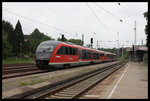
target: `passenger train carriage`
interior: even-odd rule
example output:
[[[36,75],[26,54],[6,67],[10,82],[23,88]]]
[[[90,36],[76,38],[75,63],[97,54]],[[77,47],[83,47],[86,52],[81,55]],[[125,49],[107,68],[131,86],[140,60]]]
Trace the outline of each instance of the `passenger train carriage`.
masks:
[[[36,51],[35,62],[36,66],[42,68],[42,66],[48,66],[46,65],[53,66],[60,66],[60,65],[64,67],[68,67],[72,65],[80,65],[84,64],[97,63],[105,61],[115,61],[116,59],[116,54],[108,52],[106,52],[98,50],[92,49],[77,45],[70,43],[63,42],[59,41],[49,40],[51,41],[45,41],[41,43],[40,44],[38,47]]]

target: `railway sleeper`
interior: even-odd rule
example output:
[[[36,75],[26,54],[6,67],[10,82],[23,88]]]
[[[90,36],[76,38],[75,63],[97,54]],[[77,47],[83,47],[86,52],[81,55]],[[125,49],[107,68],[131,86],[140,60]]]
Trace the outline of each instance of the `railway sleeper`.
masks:
[[[62,97],[53,95],[49,97],[46,98],[49,99],[71,99],[73,97],[69,97],[61,96]]]
[[[74,95],[75,94],[70,95],[66,94],[56,93],[55,96],[68,97],[73,97]]]
[[[77,91],[75,92],[71,92],[65,91],[67,92],[59,92],[59,94],[63,94],[72,95],[79,93]]]

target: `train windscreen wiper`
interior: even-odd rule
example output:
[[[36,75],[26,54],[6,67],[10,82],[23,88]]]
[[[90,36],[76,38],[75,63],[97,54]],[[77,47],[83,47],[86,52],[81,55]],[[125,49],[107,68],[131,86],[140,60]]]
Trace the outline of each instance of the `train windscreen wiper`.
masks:
[[[43,53],[45,50],[49,50],[50,48],[50,47],[42,50]]]

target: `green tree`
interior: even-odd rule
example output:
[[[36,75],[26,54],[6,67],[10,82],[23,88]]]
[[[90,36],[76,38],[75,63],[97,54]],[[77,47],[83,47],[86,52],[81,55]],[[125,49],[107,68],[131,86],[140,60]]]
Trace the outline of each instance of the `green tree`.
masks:
[[[146,40],[146,45],[148,48],[148,12],[146,12],[144,13],[144,17],[145,17],[147,21],[147,25],[145,27],[145,33],[147,37]]]
[[[7,35],[5,31],[3,29],[2,31],[2,58],[5,59],[12,56],[12,47],[10,43],[9,42],[8,40],[7,42]]]
[[[35,54],[37,48],[40,43],[47,40],[51,40],[51,37],[44,35],[44,33],[41,33],[37,28],[31,33],[29,41],[30,47],[30,52],[33,54]]]
[[[18,21],[12,34],[13,34],[12,37],[11,42],[14,49],[13,51],[15,54],[15,56],[19,56],[20,50],[21,47],[23,47],[24,41],[24,37],[22,29],[22,27],[19,20]],[[22,44],[23,45],[21,45],[21,44]],[[22,50],[23,50],[23,49],[22,48]]]
[[[77,45],[81,45],[82,46],[83,45],[83,41],[79,39],[69,39],[69,42],[73,43]]]
[[[2,23],[2,30],[6,32],[3,34],[11,34],[13,31],[14,30],[12,24],[10,22],[3,20]]]

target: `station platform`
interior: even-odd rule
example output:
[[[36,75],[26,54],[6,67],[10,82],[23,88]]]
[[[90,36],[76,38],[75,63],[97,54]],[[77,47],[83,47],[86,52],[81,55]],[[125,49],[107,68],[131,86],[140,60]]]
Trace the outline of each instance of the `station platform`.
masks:
[[[99,84],[86,94],[80,99],[148,99],[148,64],[144,64],[143,62],[139,64],[138,62],[128,62],[127,64],[111,76],[107,78]]]
[[[111,99],[117,99],[121,98],[124,99],[124,98],[128,99],[132,98],[130,99],[147,99],[148,97],[148,66],[143,63],[140,64],[136,62],[137,63],[133,62],[129,62],[127,65],[126,69],[123,72],[117,83],[112,90],[112,91],[108,97],[106,98]]]

